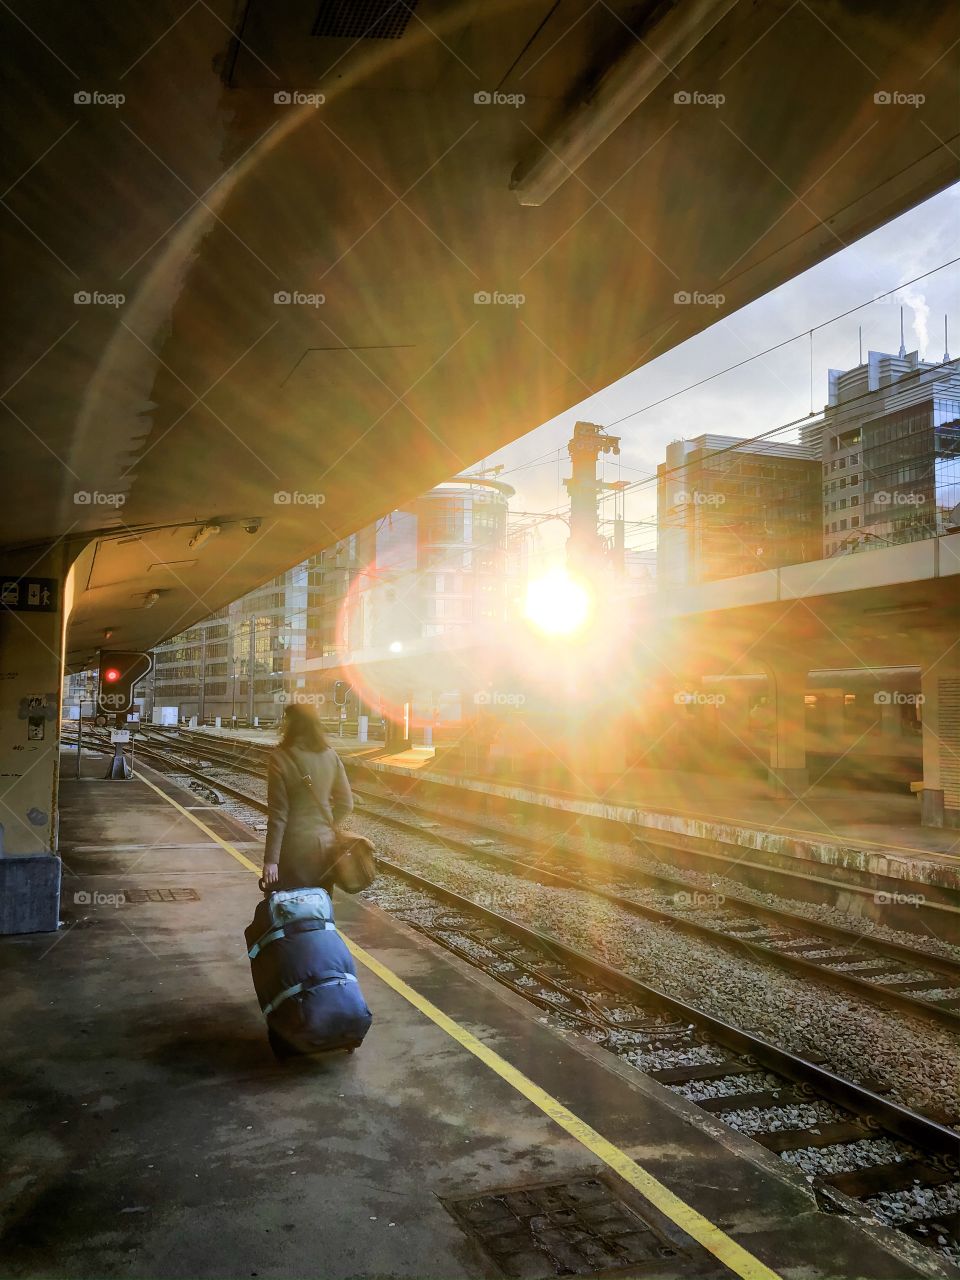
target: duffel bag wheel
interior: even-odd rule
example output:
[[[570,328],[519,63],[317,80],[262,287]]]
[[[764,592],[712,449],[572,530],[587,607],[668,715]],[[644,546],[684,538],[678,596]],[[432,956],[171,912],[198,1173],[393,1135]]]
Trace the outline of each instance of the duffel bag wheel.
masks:
[[[279,1035],[272,1028],[268,1028],[268,1040],[271,1048],[277,1060],[283,1062],[294,1054],[293,1048]]]

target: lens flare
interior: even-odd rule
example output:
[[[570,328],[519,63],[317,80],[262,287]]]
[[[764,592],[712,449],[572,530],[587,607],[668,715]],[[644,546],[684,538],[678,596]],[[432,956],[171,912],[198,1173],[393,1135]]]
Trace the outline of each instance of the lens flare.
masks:
[[[528,584],[524,613],[528,621],[539,630],[549,635],[568,635],[580,629],[588,619],[591,605],[591,598],[585,586],[573,579],[564,570],[556,570]]]

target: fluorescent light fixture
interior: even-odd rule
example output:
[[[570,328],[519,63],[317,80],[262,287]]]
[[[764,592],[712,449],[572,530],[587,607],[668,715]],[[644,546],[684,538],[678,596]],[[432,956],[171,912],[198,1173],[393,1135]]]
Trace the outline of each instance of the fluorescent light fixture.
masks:
[[[648,31],[642,31],[630,43],[626,53],[608,70],[589,99],[581,102],[531,159],[519,164],[509,182],[523,206],[541,206],[678,66],[733,7],[738,0],[693,0],[669,9]],[[679,93],[684,91],[683,83],[673,82]]]
[[[866,609],[862,611],[864,616],[873,617],[882,617],[909,614],[927,611],[931,606],[929,602],[907,603]]]
[[[219,524],[208,523],[201,526],[189,541],[188,546],[192,551],[198,549],[213,537],[221,532],[221,528]]]

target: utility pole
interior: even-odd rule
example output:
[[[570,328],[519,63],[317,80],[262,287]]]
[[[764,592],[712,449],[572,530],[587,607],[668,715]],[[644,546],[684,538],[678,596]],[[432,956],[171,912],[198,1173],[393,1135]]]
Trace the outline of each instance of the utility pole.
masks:
[[[625,572],[625,521],[621,516],[614,519],[614,529],[612,555],[614,568],[618,575],[622,576]]]
[[[572,465],[572,477],[563,481],[571,499],[570,536],[567,545],[567,562],[572,570],[587,574],[599,564],[603,557],[604,547],[597,530],[598,518],[598,501],[601,491],[618,487],[600,482],[597,477],[597,461],[601,454],[620,452],[620,438],[607,434],[601,426],[586,422],[577,422],[568,449]]]
[[[201,646],[200,653],[198,721],[201,728],[205,722],[205,687],[206,665],[206,647],[207,623],[202,623],[201,628]]]
[[[251,616],[248,620],[247,649],[247,670],[248,674],[247,687],[247,697],[248,709],[247,714],[248,728],[252,729],[254,724],[255,710],[256,647],[256,618]]]

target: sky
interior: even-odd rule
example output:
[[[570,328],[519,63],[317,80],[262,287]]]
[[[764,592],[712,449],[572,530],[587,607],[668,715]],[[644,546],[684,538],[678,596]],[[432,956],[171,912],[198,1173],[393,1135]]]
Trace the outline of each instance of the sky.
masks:
[[[601,473],[606,480],[638,481],[654,475],[669,442],[706,433],[748,437],[809,414],[811,407],[811,342],[808,331],[813,327],[813,409],[821,410],[826,400],[828,369],[854,367],[858,362],[858,326],[863,327],[863,350],[898,351],[901,304],[907,351],[918,349],[922,358],[939,361],[944,354],[943,315],[948,314],[952,357],[960,356],[960,263],[948,266],[882,299],[877,296],[941,266],[960,254],[960,183],[935,196],[747,306],[488,457],[482,465],[504,464],[500,477],[518,490],[510,509],[528,511],[567,510],[567,496],[559,481],[570,473],[566,444],[578,419],[606,425],[621,438],[621,458],[606,456]],[[626,545],[655,560],[656,488],[651,482],[625,496]],[[561,562],[567,529],[557,520],[538,530],[535,553],[544,569]],[[776,436],[782,442],[799,441],[799,428]],[[785,348],[759,357],[759,353],[790,338]],[[724,373],[728,367],[756,355],[744,368]],[[607,500],[603,513],[613,516],[612,498]],[[856,306],[858,312],[833,320]]]

